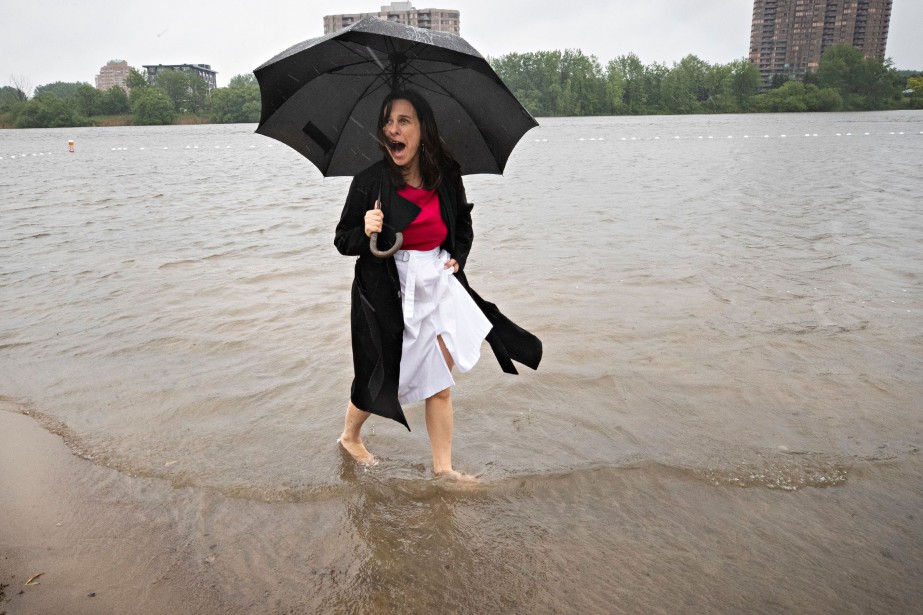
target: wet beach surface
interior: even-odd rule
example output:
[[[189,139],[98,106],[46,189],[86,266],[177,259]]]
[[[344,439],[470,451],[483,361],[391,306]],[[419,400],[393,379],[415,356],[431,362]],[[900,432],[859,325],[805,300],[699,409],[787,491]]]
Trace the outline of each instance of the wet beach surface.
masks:
[[[6,414],[27,412],[79,455],[54,471],[76,477],[67,485],[94,512],[132,506],[144,531],[124,531],[140,549],[114,550],[126,570],[158,544],[174,544],[157,567],[127,577],[160,588],[174,579],[215,612],[681,612],[909,612],[923,599],[921,442],[923,221],[916,196],[923,171],[923,115],[916,113],[544,120],[517,148],[504,177],[475,177],[465,181],[475,208],[475,245],[467,270],[474,289],[545,341],[542,369],[512,377],[501,374],[486,346],[481,363],[456,387],[456,466],[482,475],[484,486],[464,492],[432,480],[421,407],[408,408],[413,433],[381,421],[370,422],[366,443],[382,462],[370,471],[357,470],[336,448],[350,376],[348,298],[352,261],[335,253],[331,239],[349,179],[324,179],[294,152],[252,134],[252,125],[0,132],[0,185],[3,189],[0,273],[4,317],[0,327],[0,394]],[[32,574],[35,552],[6,531],[0,534],[0,583]],[[87,515],[74,519],[58,553],[105,558]],[[35,612],[34,590],[54,591],[53,573],[40,586],[6,592],[11,612]],[[3,439],[33,429],[3,416]],[[4,456],[0,475],[17,473],[16,457]],[[3,498],[2,512],[16,513],[18,499]]]

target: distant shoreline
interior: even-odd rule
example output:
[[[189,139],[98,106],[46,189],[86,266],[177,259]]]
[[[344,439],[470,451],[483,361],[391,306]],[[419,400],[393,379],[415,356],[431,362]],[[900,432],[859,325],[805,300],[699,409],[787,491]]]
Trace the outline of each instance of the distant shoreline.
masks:
[[[536,116],[536,119],[571,117],[578,118],[627,117],[688,116],[761,115],[814,114],[821,115],[831,113],[845,113],[854,114],[873,113],[891,111],[902,111],[919,112],[923,111],[918,109],[880,109],[882,110],[818,111],[795,111],[791,112],[769,111],[732,112],[724,113],[701,113],[673,114],[665,113],[601,115],[559,116]],[[129,127],[134,126],[132,116],[111,116],[100,119],[91,117],[92,123],[82,126],[63,126],[50,128],[85,128],[108,127]],[[213,125],[222,125],[244,123],[253,124],[257,122],[214,122],[209,119],[191,115],[185,115],[176,118],[171,124],[163,124],[157,126]],[[0,130],[30,130],[30,128],[20,128],[0,122]]]

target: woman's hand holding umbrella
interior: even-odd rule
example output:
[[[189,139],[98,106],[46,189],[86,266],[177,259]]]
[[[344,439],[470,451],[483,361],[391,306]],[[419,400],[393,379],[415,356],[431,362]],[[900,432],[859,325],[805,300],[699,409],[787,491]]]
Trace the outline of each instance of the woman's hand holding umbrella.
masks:
[[[366,212],[365,217],[365,235],[370,238],[373,233],[381,233],[383,226],[383,220],[384,216],[382,211],[379,209],[371,209]]]
[[[403,236],[400,232],[396,232],[395,241],[391,248],[384,250],[379,250],[377,244],[378,236],[382,229],[383,225],[383,213],[381,210],[381,204],[380,199],[375,202],[375,208],[366,212],[365,219],[365,234],[370,237],[370,250],[373,255],[379,258],[387,258],[393,255],[401,248]]]

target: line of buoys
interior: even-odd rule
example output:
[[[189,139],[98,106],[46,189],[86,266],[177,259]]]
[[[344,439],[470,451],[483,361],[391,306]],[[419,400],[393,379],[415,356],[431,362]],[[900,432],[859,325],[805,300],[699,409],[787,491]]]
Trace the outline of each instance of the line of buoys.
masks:
[[[715,140],[723,137],[712,135],[691,135],[687,136],[675,135],[672,140],[692,139],[703,140]],[[828,135],[816,133],[804,133],[804,138],[813,138],[854,136],[854,133],[848,132],[845,133],[840,132]],[[621,137],[617,140],[624,142],[631,141],[657,141],[661,140],[661,136],[655,136],[651,137]],[[740,136],[732,135],[728,135],[723,138],[727,139],[744,138],[742,139],[758,138],[771,139],[772,135],[767,134],[751,136],[748,133]],[[581,137],[576,140],[580,142],[595,141],[606,141],[605,137]],[[913,135],[913,133],[901,131],[887,133],[887,136]],[[864,136],[885,136],[885,133],[874,134],[865,131]],[[539,139],[535,138],[533,142],[548,142],[548,139]],[[788,134],[781,134],[776,138],[789,138]],[[923,135],[923,130],[918,133]]]
[[[53,154],[50,152],[37,152],[39,153],[25,154],[15,154],[4,156],[0,156],[0,160],[7,158],[12,159],[32,157],[50,156]]]
[[[916,133],[909,131],[890,131],[886,133],[879,133],[863,132],[860,136],[912,136],[916,134],[923,135],[923,130]],[[813,133],[804,133],[804,138],[839,137],[848,137],[857,136],[861,133],[843,132],[838,132],[828,135]],[[51,152],[39,152],[29,154],[25,153],[21,154],[0,155],[0,160],[10,159],[11,160],[30,157],[52,155]],[[690,136],[674,135],[673,140],[692,139],[697,140],[715,140],[715,135],[702,135]],[[633,141],[661,141],[661,136],[651,137],[621,137],[617,140],[624,142]],[[583,142],[605,142],[607,137],[581,137],[576,140]],[[68,143],[68,153],[75,153],[75,142],[72,138]],[[213,149],[235,149],[233,145],[214,145]],[[111,147],[109,151],[129,151],[130,147]],[[183,149],[200,149],[206,146],[192,145],[186,145]],[[537,143],[547,143],[550,139],[544,138],[536,138],[532,140]],[[763,134],[761,138],[768,139],[773,138],[771,134]],[[777,138],[783,139],[788,138],[788,134],[780,134]],[[735,135],[728,135],[724,138],[731,140],[736,139]],[[139,146],[138,151],[146,151],[147,147]],[[249,145],[246,149],[256,149],[257,145]],[[745,133],[741,138],[748,139],[752,137]],[[274,144],[266,144],[266,148],[273,148]],[[161,150],[169,150],[169,146],[162,146]],[[760,138],[758,134],[753,138]]]

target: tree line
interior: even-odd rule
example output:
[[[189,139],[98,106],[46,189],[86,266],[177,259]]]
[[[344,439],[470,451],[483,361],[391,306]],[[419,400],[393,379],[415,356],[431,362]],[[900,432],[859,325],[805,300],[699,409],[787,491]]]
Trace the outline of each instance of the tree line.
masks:
[[[259,121],[260,99],[258,84],[252,74],[234,76],[227,87],[211,89],[205,80],[194,72],[165,70],[158,73],[151,84],[145,74],[131,67],[124,89],[116,85],[102,92],[87,83],[56,82],[35,88],[34,95],[30,97],[21,81],[0,88],[0,127],[30,128],[105,125],[160,125],[176,123],[250,123]]]
[[[691,54],[670,66],[660,63],[646,65],[633,53],[617,57],[603,66],[596,57],[574,49],[508,54],[488,61],[525,107],[536,117],[573,116],[769,112],[882,110],[904,108],[923,109],[923,73],[895,71],[889,60],[867,59],[856,48],[845,44],[831,47],[822,56],[818,70],[794,81],[777,74],[767,88],[762,84],[757,68],[744,58],[725,64],[710,64]],[[37,87],[32,97],[21,81],[0,88],[0,127],[26,128],[124,124],[143,125],[181,123],[256,123],[260,115],[259,87],[253,74],[236,75],[227,87],[212,89],[194,72],[161,70],[151,84],[143,73],[132,67],[124,89],[117,86],[103,92],[86,83],[54,83]]]
[[[865,59],[859,50],[847,44],[830,47],[823,55],[817,72],[808,74],[801,80],[790,80],[781,75],[775,75],[767,88],[762,84],[758,69],[745,58],[725,64],[710,64],[691,54],[669,67],[660,63],[645,65],[632,53],[612,59],[604,66],[594,57],[576,50],[511,53],[488,61],[514,94],[533,115],[541,117],[556,116],[615,115],[878,110],[904,108],[923,108],[923,90],[920,73],[901,74],[893,68],[889,60]]]

